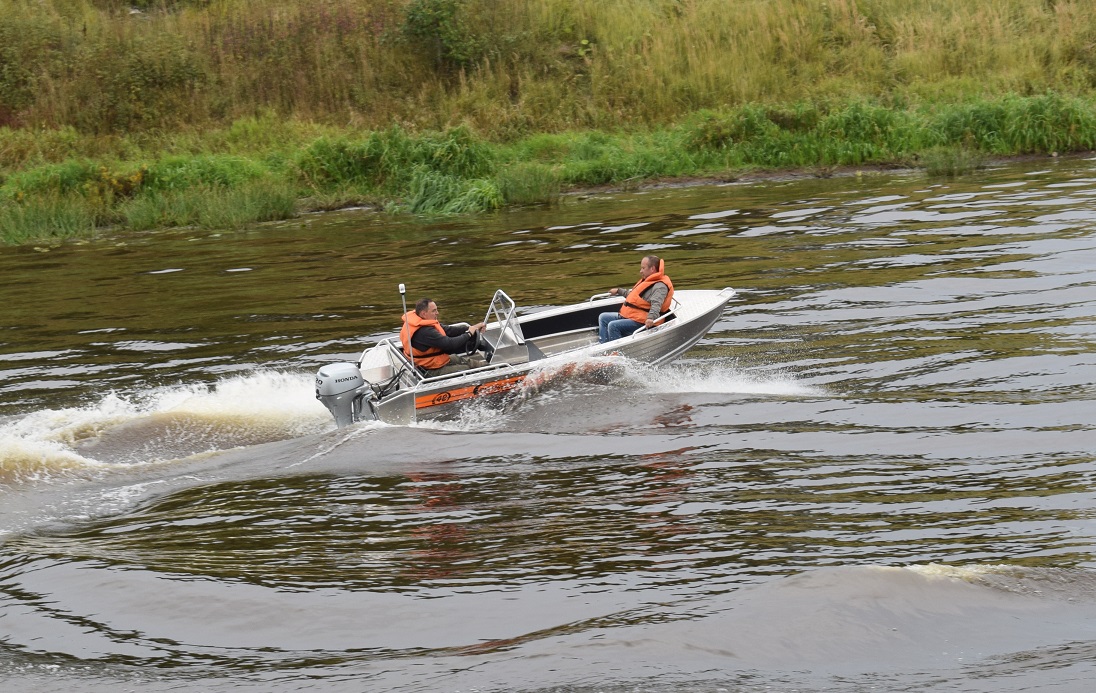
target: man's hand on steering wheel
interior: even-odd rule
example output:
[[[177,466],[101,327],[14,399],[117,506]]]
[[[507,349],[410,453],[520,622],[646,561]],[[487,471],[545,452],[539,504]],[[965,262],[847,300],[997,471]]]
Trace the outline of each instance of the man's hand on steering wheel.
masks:
[[[483,331],[485,327],[484,322],[468,327],[468,333],[470,336],[465,348],[465,354],[470,355],[482,349],[483,345],[486,341],[483,336]]]

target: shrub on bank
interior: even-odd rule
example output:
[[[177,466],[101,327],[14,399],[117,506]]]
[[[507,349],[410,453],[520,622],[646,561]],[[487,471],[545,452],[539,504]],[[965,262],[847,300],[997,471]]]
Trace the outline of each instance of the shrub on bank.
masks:
[[[490,173],[493,165],[492,147],[485,141],[477,137],[466,127],[457,127],[438,133],[429,132],[413,137],[398,126],[371,133],[362,138],[339,137],[335,138],[321,137],[306,147],[296,159],[296,165],[303,179],[315,189],[342,183],[365,183],[381,190],[394,191],[411,184],[419,168],[457,178],[480,178]]]
[[[188,134],[154,141],[157,149],[198,150],[192,154],[160,154],[146,159],[118,161],[113,155],[138,145],[116,141],[102,160],[77,156],[65,161],[26,167],[0,179],[0,200],[5,203],[0,229],[8,243],[30,238],[85,234],[109,224],[138,230],[166,226],[236,227],[256,221],[287,218],[303,209],[325,209],[350,204],[373,204],[393,212],[442,214],[490,211],[507,204],[537,204],[555,201],[564,189],[608,184],[629,185],[646,180],[687,176],[731,176],[744,169],[831,168],[835,166],[919,162],[934,175],[958,175],[981,166],[985,156],[1079,151],[1096,148],[1096,111],[1092,100],[1052,94],[1030,97],[1015,96],[957,104],[898,108],[860,99],[838,105],[800,104],[778,107],[751,104],[735,109],[707,109],[684,119],[678,126],[638,132],[571,132],[536,135],[510,143],[492,143],[465,127],[415,133],[396,127],[366,133],[300,125],[279,128],[252,119],[203,136]],[[78,137],[71,147],[77,152],[90,150]]]
[[[145,185],[147,190],[161,192],[176,191],[202,187],[232,189],[245,185],[270,174],[269,169],[257,160],[243,156],[220,154],[202,154],[200,155],[172,155],[162,158],[151,165],[148,169]]]

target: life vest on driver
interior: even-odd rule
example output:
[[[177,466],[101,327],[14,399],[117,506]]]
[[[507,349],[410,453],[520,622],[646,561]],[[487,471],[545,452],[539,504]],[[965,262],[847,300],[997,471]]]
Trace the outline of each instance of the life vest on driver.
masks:
[[[413,348],[414,356],[414,365],[429,370],[439,369],[449,364],[450,360],[448,355],[439,348],[433,347],[423,350],[411,347],[411,340],[417,330],[421,328],[434,328],[443,336],[447,335],[438,321],[424,319],[413,310],[407,312],[403,317],[404,327],[400,332],[400,340],[402,344],[404,355],[410,358]]]
[[[627,296],[619,312],[622,317],[641,323],[645,322],[651,307],[650,302],[642,298],[642,293],[655,283],[664,283],[668,289],[667,295],[659,309],[659,314],[665,314],[670,308],[674,290],[671,280],[664,272],[664,261],[660,259],[659,270],[636,283]],[[656,324],[662,323],[660,319]]]

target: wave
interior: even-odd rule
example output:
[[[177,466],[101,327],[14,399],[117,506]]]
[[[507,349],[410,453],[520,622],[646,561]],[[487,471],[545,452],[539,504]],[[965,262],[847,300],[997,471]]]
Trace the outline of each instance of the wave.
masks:
[[[28,481],[113,466],[165,462],[202,453],[294,437],[326,430],[333,425],[326,409],[314,399],[312,375],[277,371],[259,371],[227,377],[211,384],[176,384],[128,394],[110,392],[97,401],[81,407],[42,410],[0,421],[0,481]]]
[[[1096,572],[1081,568],[1017,566],[1008,564],[956,566],[932,563],[909,566],[909,570],[930,578],[943,578],[961,581],[998,591],[1050,600],[1064,600],[1074,602],[1096,603]]]
[[[633,364],[629,375],[643,384],[645,388],[654,393],[663,394],[697,393],[710,394],[748,394],[786,396],[816,396],[826,394],[823,390],[796,381],[792,375],[779,371],[760,372],[755,370],[745,370],[724,359],[707,359],[703,361],[680,361],[667,366],[655,367]]]
[[[210,384],[182,383],[130,393],[108,392],[101,399],[80,407],[41,410],[0,421],[0,482],[35,480],[116,466],[166,462],[204,453],[324,432],[334,427],[329,413],[314,397],[312,374],[262,370],[227,377]],[[593,358],[578,364],[570,364],[564,373],[535,371],[527,384],[501,407],[472,404],[455,421],[422,423],[425,427],[465,431],[491,430],[506,424],[510,416],[530,403],[540,408],[607,392],[622,385],[656,394],[702,393],[801,396],[817,394],[817,389],[805,386],[784,375],[750,373],[721,361],[679,362],[666,366],[652,366],[622,359]]]
[[[465,432],[509,430],[514,431],[550,431],[556,433],[581,433],[593,430],[601,432],[621,425],[617,413],[624,406],[651,408],[679,407],[677,403],[667,405],[665,401],[682,399],[678,397],[659,398],[658,395],[755,395],[781,397],[807,397],[827,394],[820,388],[803,384],[784,372],[761,372],[745,370],[726,359],[676,362],[657,366],[618,357],[592,357],[545,369],[534,369],[526,380],[500,403],[469,402],[453,420],[420,422],[417,426]],[[646,400],[646,404],[638,405],[636,399]]]

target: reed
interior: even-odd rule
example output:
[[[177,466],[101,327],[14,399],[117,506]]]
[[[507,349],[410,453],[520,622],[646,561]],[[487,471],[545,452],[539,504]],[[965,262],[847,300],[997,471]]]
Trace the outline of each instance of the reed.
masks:
[[[391,205],[391,211],[403,211],[420,214],[453,214],[488,211],[499,208],[503,201],[502,195],[493,182],[480,179],[466,179],[432,170],[426,167],[420,167],[414,171],[404,203]]]
[[[93,235],[98,230],[98,221],[91,205],[80,196],[43,195],[22,203],[0,205],[0,236],[6,244],[19,244],[31,242],[49,242]]]
[[[335,138],[322,137],[309,144],[295,159],[295,166],[305,181],[317,189],[333,184],[351,182],[368,184],[380,190],[394,191],[405,188],[416,178],[418,170],[426,170],[456,178],[477,178],[491,172],[493,165],[490,145],[464,127],[457,127],[441,133],[429,132],[413,137],[399,127],[391,127],[383,131],[369,133],[363,137],[344,136]]]
[[[555,167],[534,161],[523,161],[501,169],[495,176],[495,183],[504,203],[514,205],[552,204],[560,198],[562,183],[559,172]]]
[[[230,188],[205,184],[174,190],[155,190],[143,196],[126,201],[119,210],[126,227],[133,230],[193,226],[216,229],[236,229],[253,223],[292,218],[297,212],[297,191],[283,181],[262,180],[248,182],[238,187]]]
[[[951,178],[971,172],[985,167],[985,157],[980,152],[959,146],[942,146],[929,148],[921,156],[926,172],[929,176]]]

